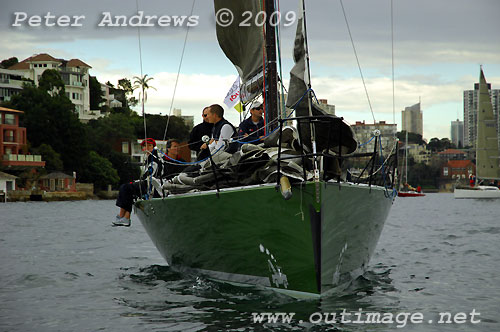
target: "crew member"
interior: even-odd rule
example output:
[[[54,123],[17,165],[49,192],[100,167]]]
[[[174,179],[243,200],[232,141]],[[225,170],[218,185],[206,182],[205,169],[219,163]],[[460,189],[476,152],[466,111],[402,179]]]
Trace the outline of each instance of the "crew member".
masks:
[[[163,163],[158,156],[158,152],[155,140],[151,138],[147,138],[142,141],[141,146],[143,151],[147,156],[145,163],[145,170],[140,180],[124,184],[120,186],[116,204],[120,209],[119,213],[116,218],[112,223],[115,226],[124,226],[128,227],[132,224],[130,218],[134,199],[141,197],[149,197],[149,195],[154,195],[155,190],[152,182],[161,177],[163,170]]]
[[[248,142],[252,142],[256,144],[265,136],[264,133],[263,104],[257,101],[252,104],[250,108],[250,115],[252,115],[240,123],[238,132],[240,141]]]

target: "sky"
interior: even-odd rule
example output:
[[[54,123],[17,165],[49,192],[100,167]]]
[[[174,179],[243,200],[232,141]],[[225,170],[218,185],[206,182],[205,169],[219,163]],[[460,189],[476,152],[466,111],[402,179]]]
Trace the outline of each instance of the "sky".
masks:
[[[480,64],[492,89],[500,89],[500,0],[392,0],[393,34],[391,34],[391,0],[310,0],[305,3],[312,86],[317,96],[336,106],[336,114],[352,124],[359,121],[397,123],[401,131],[401,110],[421,101],[424,123],[424,139],[450,137],[450,122],[458,119],[463,120],[463,91],[473,89],[474,83],[478,82]],[[92,66],[90,73],[103,83],[109,81],[116,85],[119,79],[140,76],[142,59],[142,73],[154,78],[150,83],[156,90],[149,90],[146,112],[167,115],[172,108],[181,108],[183,115],[193,115],[196,123],[201,122],[201,112],[204,106],[216,103],[222,104],[225,96],[237,76],[237,71],[221,50],[216,40],[214,7],[212,0],[77,0],[40,0],[35,2],[26,0],[3,0],[0,15],[0,61],[14,56],[21,60],[38,53],[47,53],[56,58],[77,58]],[[288,87],[289,71],[293,65],[292,52],[295,30],[294,17],[298,12],[298,0],[279,0],[279,6],[282,14],[281,37],[282,69],[284,82]],[[161,26],[154,18],[150,22],[151,26],[138,28],[130,25],[138,10],[149,16],[191,16],[191,27],[187,27],[188,20],[179,25]],[[347,26],[349,26],[373,112],[372,116]],[[226,108],[226,118],[237,126],[240,119],[237,111]],[[128,26],[110,26],[117,15],[126,15]],[[393,98],[392,64],[394,64],[394,107]],[[186,45],[181,64],[181,56],[185,39]],[[347,25],[342,9],[343,5],[347,19]],[[178,81],[174,96],[175,83],[178,75]]]

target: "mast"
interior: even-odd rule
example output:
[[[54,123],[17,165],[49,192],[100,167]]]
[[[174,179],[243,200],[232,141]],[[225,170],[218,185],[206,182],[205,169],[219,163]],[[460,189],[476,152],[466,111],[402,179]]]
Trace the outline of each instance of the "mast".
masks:
[[[278,15],[274,14],[275,10],[274,0],[264,0],[265,4],[266,20],[265,31],[266,53],[266,69],[265,67],[266,95],[266,115],[265,119],[266,121],[266,133],[274,130],[278,125],[277,121],[270,125],[269,124],[270,122],[278,118],[278,97],[277,80],[276,47],[276,41],[275,28]]]
[[[408,183],[408,157],[407,159],[408,151],[408,131],[406,131],[405,146],[405,183]]]

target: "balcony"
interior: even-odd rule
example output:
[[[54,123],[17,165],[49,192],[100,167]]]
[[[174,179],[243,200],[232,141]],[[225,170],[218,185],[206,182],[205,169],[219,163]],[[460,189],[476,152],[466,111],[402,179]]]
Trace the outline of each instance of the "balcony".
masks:
[[[3,140],[4,143],[14,143],[15,141],[13,136],[5,136]]]
[[[7,155],[3,155],[3,160],[6,161],[11,161],[30,162],[42,162],[42,156],[40,155],[21,155],[9,154],[5,154]]]
[[[10,169],[17,170],[28,170],[34,167],[45,167],[46,162],[42,160],[42,155],[23,155],[7,154],[3,156],[2,160],[0,162],[4,168],[5,167]]]

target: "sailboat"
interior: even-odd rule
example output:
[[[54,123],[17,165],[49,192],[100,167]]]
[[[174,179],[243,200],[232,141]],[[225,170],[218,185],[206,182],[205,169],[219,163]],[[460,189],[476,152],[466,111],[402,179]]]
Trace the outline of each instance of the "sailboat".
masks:
[[[239,285],[250,285],[269,288],[296,297],[320,296],[343,287],[364,272],[374,251],[394,198],[393,189],[397,164],[395,155],[389,156],[381,166],[376,136],[374,152],[362,155],[369,158],[364,179],[346,179],[346,159],[361,155],[356,153],[357,143],[351,128],[343,119],[326,113],[314,102],[309,79],[304,15],[298,21],[294,53],[295,65],[292,69],[286,109],[281,107],[277,84],[279,80],[276,63],[276,30],[270,14],[275,12],[274,1],[265,1],[265,9],[260,0],[214,0],[215,13],[224,8],[231,10],[235,19],[229,27],[217,26],[217,37],[222,50],[235,66],[241,79],[241,97],[253,98],[261,92],[265,103],[267,139],[261,145],[245,144],[232,158],[238,154],[239,162],[225,167],[213,165],[202,177],[213,177],[201,189],[195,187],[198,178],[187,185],[183,173],[179,174],[179,183],[169,183],[168,192],[164,197],[137,200],[134,210],[158,250],[172,268]],[[241,27],[238,18],[247,19],[246,11],[268,13],[264,30],[262,26]],[[248,172],[252,172],[238,176],[238,172]],[[248,182],[255,177],[260,181]],[[240,160],[250,160],[246,165]],[[253,152],[252,158],[244,159]]]
[[[408,181],[408,133],[406,130],[405,143],[405,174],[405,181],[400,181],[406,185],[399,191],[398,192],[398,197],[420,197],[425,196],[425,194],[409,186]]]
[[[490,185],[483,185],[482,183],[487,181],[487,183],[500,180],[498,133],[496,128],[491,99],[489,93],[488,86],[481,66],[480,73],[477,121],[476,161],[476,184],[472,187],[456,187],[454,191],[454,197],[462,199],[467,198],[487,199],[500,198],[500,190],[498,186]]]

